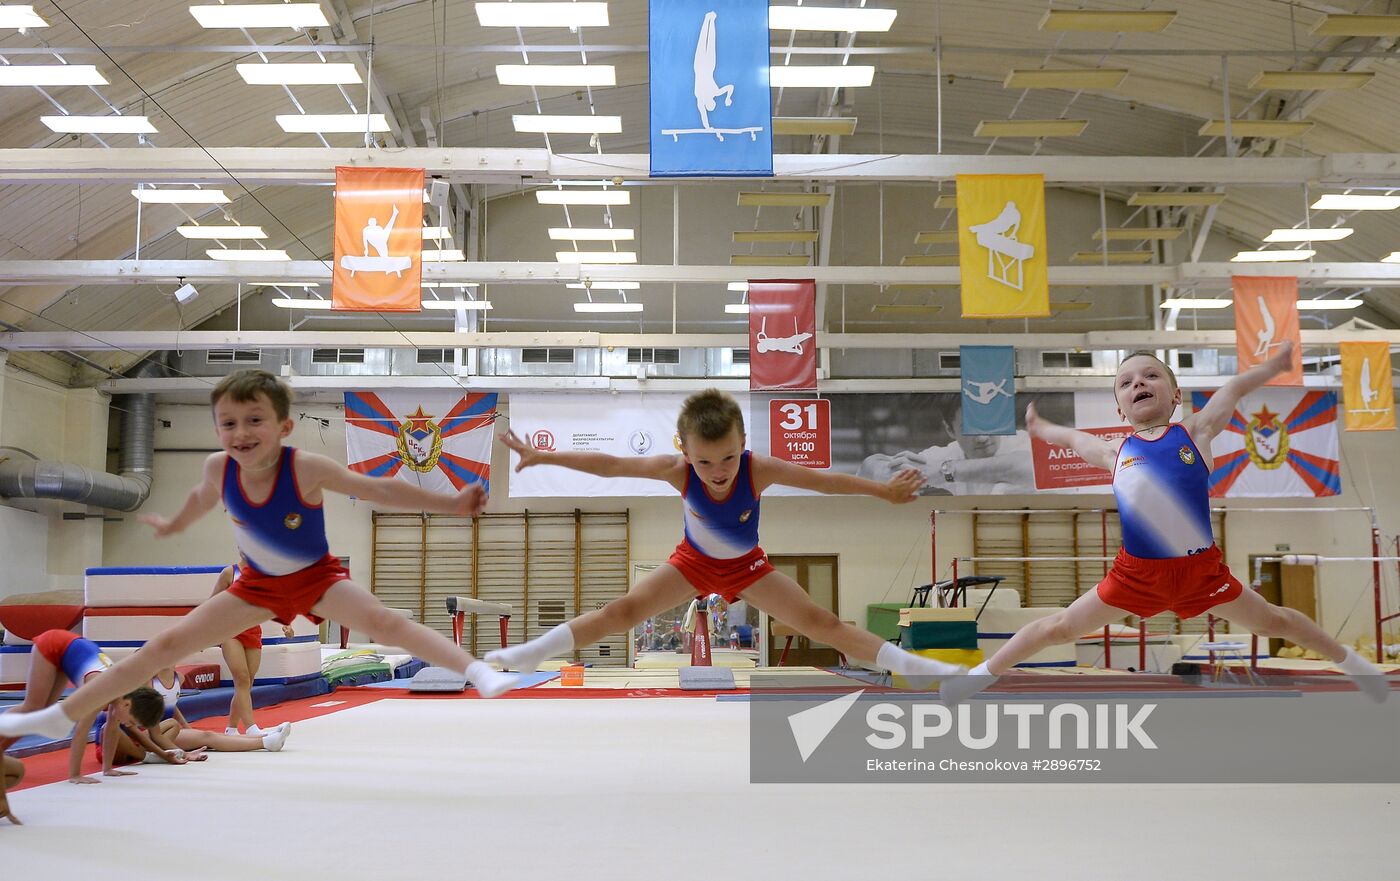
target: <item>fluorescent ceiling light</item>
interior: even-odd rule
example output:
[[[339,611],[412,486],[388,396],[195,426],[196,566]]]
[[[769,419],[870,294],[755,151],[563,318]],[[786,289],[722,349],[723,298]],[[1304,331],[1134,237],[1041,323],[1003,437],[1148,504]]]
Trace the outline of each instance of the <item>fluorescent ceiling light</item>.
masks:
[[[733,233],[732,240],[737,243],[814,243],[818,240],[819,234],[816,230],[781,230],[779,231],[737,231]]]
[[[901,257],[901,266],[922,266],[926,267],[953,266],[959,265],[959,254],[929,255],[908,255]]]
[[[807,266],[810,262],[810,258],[804,255],[731,255],[731,265],[760,266]]]
[[[86,116],[70,115],[68,116],[41,116],[41,122],[52,131],[62,133],[121,134],[138,134],[157,133],[156,129],[146,116],[118,116],[114,115]]]
[[[256,261],[269,262],[290,260],[285,250],[277,249],[212,249],[205,252],[210,259],[229,261]]]
[[[959,234],[957,230],[941,230],[939,231],[923,231],[916,234],[915,245],[952,244],[957,244]]]
[[[1155,240],[1171,241],[1176,239],[1185,231],[1185,227],[1121,227],[1107,229],[1107,237],[1109,241],[1132,241]],[[1093,240],[1100,240],[1104,239],[1105,229],[1099,228],[1093,235]]]
[[[1400,15],[1375,15],[1329,14],[1313,28],[1312,33],[1317,35],[1391,37],[1400,36]]]
[[[769,6],[769,29],[776,30],[832,31],[846,33],[865,31],[884,32],[890,29],[898,13],[895,9],[779,6]]]
[[[249,285],[289,288],[294,288],[311,289],[319,287],[322,283],[289,282],[278,280],[249,280]]]
[[[249,225],[184,225],[177,227],[177,232],[187,239],[242,240],[263,239],[267,237],[262,227]]]
[[[1231,262],[1298,262],[1312,258],[1316,252],[1309,249],[1300,249],[1298,250],[1260,250],[1240,251],[1231,258]]]
[[[607,2],[476,2],[475,7],[480,25],[486,27],[603,27],[609,24]]]
[[[1400,251],[1393,251],[1381,260],[1381,262],[1394,263],[1400,263]]]
[[[562,263],[628,264],[633,264],[637,262],[636,253],[632,251],[558,251],[556,255],[556,261]]]
[[[1040,29],[1050,31],[1081,31],[1119,33],[1126,32],[1156,32],[1165,29],[1176,17],[1176,11],[1121,11],[1065,10],[1052,9],[1048,11],[1039,23]]]
[[[42,28],[50,26],[43,18],[33,11],[32,5],[21,5],[17,6],[0,6],[0,28],[8,29],[13,28],[23,30],[31,28]]]
[[[202,27],[211,29],[228,28],[305,28],[328,27],[329,23],[318,3],[263,3],[249,4],[190,6],[190,12]]]
[[[251,85],[331,85],[358,84],[362,82],[360,75],[352,63],[339,62],[335,63],[312,62],[308,63],[241,63],[236,65],[236,70],[245,82]]]
[[[569,283],[564,286],[568,289],[589,290],[608,290],[612,291],[639,290],[641,286],[640,282],[616,281],[607,282]]]
[[[528,86],[609,87],[615,85],[615,68],[611,65],[496,65],[496,74],[500,84]]]
[[[461,262],[465,261],[465,257],[464,252],[460,249],[431,249],[423,248],[421,254],[421,259],[425,262]]]
[[[579,312],[643,312],[643,303],[590,302],[577,302],[573,304],[574,311]]]
[[[1218,298],[1166,298],[1160,303],[1160,308],[1165,309],[1220,309],[1227,308],[1233,305],[1233,300]]]
[[[1064,312],[1086,311],[1092,308],[1093,304],[1091,302],[1075,301],[1050,301],[1051,311]]]
[[[456,288],[460,289],[467,288],[474,288],[480,285],[476,282],[452,282],[448,283],[432,282],[423,282],[420,287],[433,289],[442,288]]]
[[[1071,258],[1071,262],[1085,264],[1102,264],[1106,262],[1111,265],[1122,264],[1148,264],[1153,259],[1154,253],[1148,250],[1125,250],[1115,251],[1111,250],[1107,252],[1107,260],[1104,259],[1105,251],[1076,251]]]
[[[778,135],[817,135],[848,136],[854,134],[857,123],[857,117],[773,117],[773,134]]]
[[[512,116],[515,131],[525,133],[594,134],[611,134],[620,133],[622,129],[620,116],[610,115],[539,115],[517,114]]]
[[[1313,127],[1314,123],[1306,121],[1272,120],[1231,120],[1229,127],[1230,137],[1294,137],[1303,135]],[[1222,137],[1227,134],[1226,121],[1219,119],[1206,121],[1198,130],[1199,136]]]
[[[749,289],[749,282],[746,281],[742,282],[731,282],[727,284],[727,290],[734,292],[747,292]]]
[[[829,193],[790,192],[739,192],[737,205],[745,207],[825,207],[832,197]]]
[[[277,123],[287,133],[344,133],[387,132],[391,130],[384,113],[362,114],[348,114],[280,114],[276,116]]]
[[[1043,119],[1041,120],[981,120],[974,132],[974,137],[1004,137],[1008,138],[1027,137],[1035,138],[1046,137],[1078,137],[1088,124],[1086,119]]]
[[[725,304],[724,309],[725,313],[730,314],[748,314],[750,311],[750,306],[746,303],[731,304]]]
[[[443,241],[452,239],[452,233],[448,227],[430,227],[426,226],[422,228],[422,239],[429,240]]]
[[[16,65],[0,66],[0,86],[61,86],[106,85],[108,81],[94,65],[62,64],[53,65]]]
[[[823,66],[808,65],[810,66],[774,66],[770,68],[770,85],[775,88],[799,88],[803,87],[840,88],[869,87],[873,81],[874,66],[865,65],[845,65]]]
[[[1358,308],[1364,305],[1364,300],[1358,298],[1349,300],[1327,299],[1298,299],[1297,304],[1297,309],[1322,310],[1348,310]]]
[[[1400,196],[1393,195],[1350,194],[1325,194],[1310,206],[1315,210],[1393,210],[1400,206]]]
[[[230,202],[224,191],[217,189],[135,189],[130,192],[138,201],[149,204],[222,204]]]
[[[332,310],[334,301],[328,299],[308,298],[273,298],[270,302],[275,307],[287,309],[314,310]]]
[[[939,209],[956,210],[956,194],[944,194],[936,197],[934,205],[935,209]]]
[[[1300,90],[1325,90],[1358,89],[1372,80],[1375,75],[1375,71],[1261,71],[1248,85],[1249,89]]]
[[[579,241],[633,241],[635,236],[633,229],[595,228],[549,228],[548,233],[550,238],[554,240]]]
[[[1013,69],[1007,75],[1003,83],[1005,88],[1078,90],[1076,89],[1112,90],[1120,86],[1128,73],[1127,69],[1110,69],[1100,68],[1083,70],[1065,69]]]
[[[422,300],[421,305],[422,309],[439,310],[452,310],[485,311],[494,308],[488,300],[465,300],[455,299],[453,300]]]
[[[625,190],[536,190],[537,203],[555,205],[576,205],[613,206],[630,204],[630,192]]]
[[[1283,228],[1275,229],[1262,240],[1269,243],[1290,242],[1306,242],[1335,241],[1343,239],[1353,234],[1354,230],[1350,228],[1338,227],[1331,228]]]
[[[1130,206],[1205,206],[1218,205],[1226,199],[1226,193],[1196,192],[1135,192],[1129,198],[1126,204]]]

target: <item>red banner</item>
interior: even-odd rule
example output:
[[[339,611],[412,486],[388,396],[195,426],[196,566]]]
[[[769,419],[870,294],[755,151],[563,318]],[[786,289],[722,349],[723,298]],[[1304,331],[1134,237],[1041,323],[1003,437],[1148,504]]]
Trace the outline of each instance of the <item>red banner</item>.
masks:
[[[772,457],[815,469],[831,468],[831,439],[830,400],[824,399],[776,400],[769,401],[769,418],[770,453]]]
[[[1035,485],[1037,489],[1065,489],[1079,487],[1112,485],[1112,476],[1110,472],[1089,464],[1070,448],[1052,445],[1033,435],[1031,448],[1033,463]],[[1117,443],[1132,433],[1132,427],[1125,425],[1105,428],[1085,428],[1080,430],[1103,438],[1111,443]]]
[[[334,310],[416,312],[421,310],[423,200],[424,169],[336,167],[336,180],[332,293]]]
[[[1232,283],[1234,292],[1238,369],[1241,373],[1273,356],[1284,340],[1293,340],[1293,368],[1271,379],[1267,384],[1273,386],[1301,386],[1303,382],[1300,329],[1297,305],[1298,294],[1296,277],[1233,276]]]
[[[793,390],[815,390],[817,386],[816,368],[817,360],[815,302],[815,283],[811,280],[749,281],[750,390],[788,389]]]

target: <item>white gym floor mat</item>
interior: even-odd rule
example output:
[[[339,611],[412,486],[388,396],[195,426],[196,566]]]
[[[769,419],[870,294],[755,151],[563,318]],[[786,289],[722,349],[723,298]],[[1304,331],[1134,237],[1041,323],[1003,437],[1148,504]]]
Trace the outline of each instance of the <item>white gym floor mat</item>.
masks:
[[[726,877],[818,879],[926,878],[991,879],[1181,878],[1220,874],[1329,878],[1384,870],[1395,862],[1389,838],[1400,815],[1398,786],[1082,785],[749,785],[747,704],[699,698],[630,699],[384,700],[298,723],[283,753],[222,754],[188,767],[140,766],[138,776],[80,788],[63,782],[12,793],[12,805],[25,827],[0,826],[0,862],[5,878],[93,878],[384,881],[421,878],[570,879],[678,879]]]

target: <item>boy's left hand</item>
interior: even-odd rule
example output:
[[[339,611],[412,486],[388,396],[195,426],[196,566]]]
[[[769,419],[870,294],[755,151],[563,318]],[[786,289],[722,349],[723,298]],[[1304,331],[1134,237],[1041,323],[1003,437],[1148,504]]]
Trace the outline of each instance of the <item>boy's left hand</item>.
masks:
[[[483,487],[479,484],[472,484],[461,491],[456,497],[455,512],[467,516],[475,516],[483,512],[487,502],[487,495]]]
[[[1279,346],[1277,352],[1265,362],[1277,372],[1285,372],[1291,368],[1293,363],[1293,343],[1291,339],[1286,339]]]
[[[887,490],[886,499],[892,503],[901,504],[914,501],[918,496],[919,491],[926,481],[923,474],[919,470],[910,468],[901,471],[892,478],[886,486]]]

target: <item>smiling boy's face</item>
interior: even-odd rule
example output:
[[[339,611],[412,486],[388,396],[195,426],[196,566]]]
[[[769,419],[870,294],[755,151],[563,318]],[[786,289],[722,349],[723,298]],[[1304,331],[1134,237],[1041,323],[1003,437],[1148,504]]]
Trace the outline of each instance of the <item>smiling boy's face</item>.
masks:
[[[213,408],[215,425],[221,446],[240,466],[262,465],[280,454],[281,440],[291,433],[293,422],[289,419],[279,421],[273,404],[265,394],[259,393],[252,400],[236,401],[227,396],[220,399]]]
[[[1155,358],[1141,355],[1129,358],[1121,365],[1115,379],[1115,397],[1120,415],[1136,428],[1161,424],[1169,420],[1181,402],[1180,390],[1163,364]]]
[[[682,439],[682,451],[686,459],[707,486],[712,495],[721,496],[727,494],[738,471],[745,444],[745,435],[736,428],[719,440],[709,441],[699,438]]]

